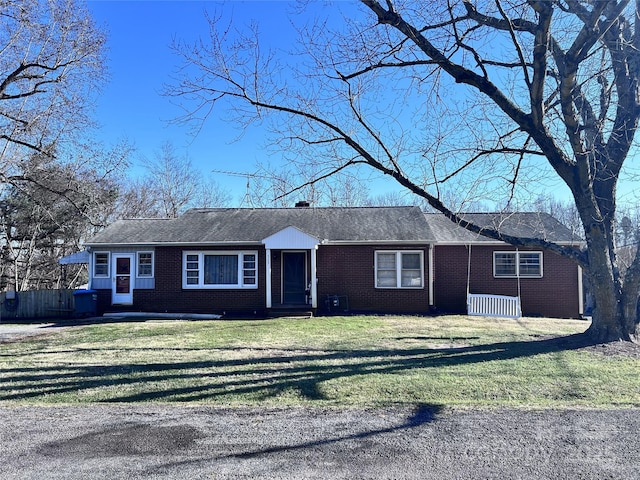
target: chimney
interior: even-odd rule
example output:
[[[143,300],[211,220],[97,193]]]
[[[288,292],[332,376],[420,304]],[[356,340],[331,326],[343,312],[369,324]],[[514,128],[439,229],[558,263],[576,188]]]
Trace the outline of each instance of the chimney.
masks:
[[[302,200],[297,202],[296,201],[295,208],[306,208],[310,207],[310,202],[306,200]]]

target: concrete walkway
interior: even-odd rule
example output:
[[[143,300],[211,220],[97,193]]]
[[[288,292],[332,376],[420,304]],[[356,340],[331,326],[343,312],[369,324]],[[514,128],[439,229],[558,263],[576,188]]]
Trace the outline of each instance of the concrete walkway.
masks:
[[[40,334],[45,333],[45,329],[53,327],[55,324],[51,323],[33,324],[6,324],[0,323],[0,343],[19,339]]]

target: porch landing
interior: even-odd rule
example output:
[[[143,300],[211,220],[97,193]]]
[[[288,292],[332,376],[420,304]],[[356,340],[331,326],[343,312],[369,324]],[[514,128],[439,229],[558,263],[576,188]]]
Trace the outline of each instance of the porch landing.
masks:
[[[276,305],[269,309],[267,309],[267,316],[270,318],[284,318],[288,317],[293,318],[312,318],[315,314],[315,310],[309,305]]]

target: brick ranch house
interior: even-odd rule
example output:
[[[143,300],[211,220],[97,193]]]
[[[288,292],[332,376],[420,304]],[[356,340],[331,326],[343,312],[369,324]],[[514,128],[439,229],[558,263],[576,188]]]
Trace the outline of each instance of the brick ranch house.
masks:
[[[193,209],[174,219],[134,219],[117,221],[85,244],[91,256],[89,288],[98,291],[98,313],[114,310],[181,313],[209,313],[262,316],[278,310],[310,309],[321,312],[340,311],[395,313],[466,312],[466,293],[520,295],[523,314],[577,319],[582,313],[582,287],[580,269],[572,262],[555,254],[538,250],[520,249],[473,234],[455,225],[439,214],[425,214],[417,207],[308,208],[253,209],[249,208]],[[580,240],[551,216],[537,213],[517,213],[506,216],[494,214],[474,214],[472,219],[482,225],[499,226],[510,233],[541,236],[557,243],[579,245]]]

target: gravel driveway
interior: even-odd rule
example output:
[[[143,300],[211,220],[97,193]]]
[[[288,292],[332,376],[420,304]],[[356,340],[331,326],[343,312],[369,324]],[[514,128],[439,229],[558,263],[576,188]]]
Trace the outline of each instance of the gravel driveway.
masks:
[[[0,479],[186,479],[275,478],[486,479],[491,478],[522,479],[558,478],[569,479],[640,479],[640,410],[470,410],[424,408],[359,409],[343,410],[292,408],[280,409],[241,408],[228,409],[202,406],[146,405],[100,405],[88,406],[44,407],[0,407]]]

